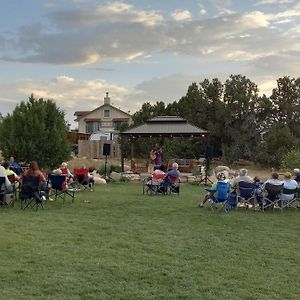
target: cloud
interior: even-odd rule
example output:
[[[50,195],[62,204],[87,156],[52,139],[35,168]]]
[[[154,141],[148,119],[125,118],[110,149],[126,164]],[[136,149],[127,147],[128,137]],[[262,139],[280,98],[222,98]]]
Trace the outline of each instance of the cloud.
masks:
[[[8,83],[0,82],[0,89],[5,91],[6,98],[0,97],[1,109],[2,112],[7,112],[12,111],[16,104],[17,104],[22,100],[27,100],[29,95],[33,93],[36,98],[53,99],[61,109],[67,112],[67,120],[72,123],[74,118],[73,115],[76,110],[91,110],[103,104],[103,98],[108,90],[109,91],[114,105],[125,109],[129,108],[128,103],[124,103],[123,99],[129,92],[127,87],[109,83],[104,80],[81,80],[65,75],[61,75],[49,80],[38,80],[30,79]]]
[[[171,14],[172,18],[176,21],[186,21],[191,20],[192,17],[190,11],[185,9],[185,10],[178,9],[174,11]]]
[[[286,4],[293,3],[296,1],[294,0],[262,0],[254,4],[255,6],[264,5],[282,4]]]
[[[65,29],[88,28],[104,24],[112,24],[116,23],[131,24],[140,24],[144,26],[156,26],[162,24],[164,20],[161,14],[152,10],[148,11],[137,9],[132,5],[122,2],[115,2],[107,4],[98,5],[94,7],[88,6],[82,6],[79,8],[75,8],[67,10],[48,13],[49,18],[60,28]]]
[[[91,64],[107,60],[115,62],[125,61],[133,63],[142,57],[147,57],[160,53],[171,53],[195,56],[208,60],[237,60],[242,61],[255,60],[268,55],[281,53],[284,47],[284,51],[297,50],[299,37],[299,32],[295,31],[289,36],[285,33],[289,31],[289,27],[282,31],[281,26],[288,26],[292,29],[294,18],[300,15],[300,5],[296,4],[289,9],[275,12],[271,14],[260,11],[253,11],[228,15],[222,15],[202,20],[190,20],[190,12],[185,10],[177,10],[174,15],[175,20],[165,21],[159,12],[151,10],[142,10],[123,2],[115,2],[90,8],[83,3],[79,8],[75,7],[67,10],[52,12],[47,15],[50,25],[42,24],[34,24],[21,28],[16,34],[9,37],[5,35],[5,42],[0,43],[0,58],[5,61],[16,61],[34,63],[45,63],[57,65],[66,64],[78,65]],[[232,1],[212,1],[219,10],[226,9],[231,9]],[[184,21],[189,20],[189,22],[178,22],[178,20]]]
[[[88,68],[91,70],[97,71],[110,72],[115,70],[112,68],[99,67],[95,67],[93,68]]]

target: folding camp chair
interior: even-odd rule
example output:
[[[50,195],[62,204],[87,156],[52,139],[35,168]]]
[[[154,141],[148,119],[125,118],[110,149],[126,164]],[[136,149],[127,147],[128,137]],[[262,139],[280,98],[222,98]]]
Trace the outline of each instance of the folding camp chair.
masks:
[[[48,181],[50,185],[52,191],[54,192],[55,199],[56,201],[58,197],[62,199],[64,204],[66,197],[67,196],[71,197],[72,202],[74,202],[75,195],[74,193],[74,189],[67,188],[66,177],[67,176],[61,175],[56,175],[50,174],[48,177]]]
[[[22,179],[22,183],[20,187],[19,197],[21,201],[21,209],[31,208],[35,208],[37,211],[39,206],[43,209],[43,203],[40,192],[39,187],[40,180],[39,176],[31,176],[27,175],[29,176],[23,176]]]
[[[156,174],[154,173],[151,177],[145,178],[145,180],[143,182],[143,194],[150,194],[148,195],[157,194],[164,194],[166,193],[166,189],[165,185],[163,185],[164,174]]]
[[[265,191],[265,195],[263,201],[263,210],[280,206],[280,196],[282,192],[283,188],[283,184],[281,185],[275,185],[270,183],[266,183],[264,190]]]
[[[292,207],[293,204],[299,199],[297,198],[298,188],[292,189],[283,188],[282,192],[282,196],[287,195],[292,195],[292,198],[290,200],[286,200],[282,199],[281,208],[287,208]]]
[[[89,176],[89,172],[88,169],[74,169],[74,176],[75,184],[77,185],[79,189],[83,188],[83,190],[87,190],[85,189],[89,188],[91,192],[93,189],[93,185],[94,183],[90,180]]]
[[[180,177],[178,176],[170,176],[170,175],[165,178],[166,184],[167,193],[171,194],[174,193],[178,194],[179,196],[180,188]]]
[[[251,183],[243,181],[242,181],[238,183],[237,192],[238,201],[241,206],[245,206],[247,208],[251,207],[255,208],[255,190],[256,186],[255,183]]]
[[[226,206],[229,199],[230,193],[230,183],[221,181],[218,181],[215,189],[205,189],[212,194],[210,198],[211,202],[210,208],[216,211],[218,203],[219,204],[221,204],[221,208],[222,208],[225,210],[227,210],[227,206]]]
[[[14,186],[12,184],[11,189],[9,189],[7,188],[5,182],[5,177],[0,177],[0,205],[9,205],[14,206],[14,203],[16,199],[16,194]]]
[[[5,203],[6,188],[5,185],[5,177],[0,177],[0,205],[4,205]]]
[[[12,196],[11,201],[13,206],[14,204],[14,203],[17,199],[17,188],[19,185],[19,184],[14,174],[7,176],[12,185]]]

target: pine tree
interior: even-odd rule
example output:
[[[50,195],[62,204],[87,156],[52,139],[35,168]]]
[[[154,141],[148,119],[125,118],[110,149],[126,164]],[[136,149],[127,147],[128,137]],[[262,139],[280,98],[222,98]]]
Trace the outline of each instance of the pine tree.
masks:
[[[37,161],[41,167],[51,167],[58,166],[64,160],[68,159],[70,154],[70,145],[67,138],[68,127],[64,119],[64,112],[58,108],[54,102],[50,100],[36,99],[32,93],[27,102],[21,102],[15,109],[12,114],[8,114],[2,121],[0,127],[0,146],[3,152],[4,157],[14,156],[19,161],[27,163],[33,160]]]

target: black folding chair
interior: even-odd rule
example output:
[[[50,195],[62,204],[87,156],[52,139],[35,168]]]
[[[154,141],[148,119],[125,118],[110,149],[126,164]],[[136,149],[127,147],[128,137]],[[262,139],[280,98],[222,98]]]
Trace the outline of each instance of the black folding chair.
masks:
[[[275,185],[267,182],[264,189],[266,193],[264,198],[263,209],[263,210],[276,207],[280,207],[280,200],[281,202],[280,196],[282,192],[283,188],[283,184],[281,185]]]
[[[16,198],[16,193],[15,186],[12,184],[10,188],[7,188],[6,185],[5,181],[5,177],[0,177],[0,205],[9,205],[14,206],[14,205]]]
[[[170,194],[174,193],[179,195],[180,191],[180,177],[178,176],[170,176],[170,175],[164,180],[166,180],[167,190],[168,193]]]
[[[163,181],[164,175],[158,174],[156,174],[152,176],[144,179],[143,184],[143,194],[153,195],[154,194],[165,195],[167,191],[166,185],[163,184]]]
[[[27,208],[35,208],[37,211],[39,206],[43,209],[43,200],[42,200],[39,188],[40,180],[39,176],[31,176],[27,175],[22,177],[22,183],[20,188],[19,197],[21,201],[21,209],[25,210]]]
[[[255,197],[254,192],[256,187],[255,183],[250,183],[248,182],[242,181],[238,183],[237,194],[239,204],[243,205],[247,208],[253,207],[254,209],[255,207]]]
[[[55,194],[55,200],[57,200],[57,198],[61,198],[63,201],[64,204],[66,197],[67,196],[71,197],[72,202],[74,202],[74,196],[75,198],[74,189],[71,189],[67,188],[66,183],[66,176],[62,175],[56,175],[50,174],[48,177],[49,182],[51,189]]]
[[[5,203],[6,188],[5,185],[5,177],[0,177],[0,205],[4,205]]]

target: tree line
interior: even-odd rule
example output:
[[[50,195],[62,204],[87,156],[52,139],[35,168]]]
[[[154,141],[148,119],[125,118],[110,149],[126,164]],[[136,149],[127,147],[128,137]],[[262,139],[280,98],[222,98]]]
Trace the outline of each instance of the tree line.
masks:
[[[159,101],[154,104],[147,102],[143,104],[140,110],[133,114],[133,127],[142,124],[149,119],[161,115],[178,115],[194,125],[208,130],[210,134],[209,141],[214,157],[219,157],[230,162],[240,159],[250,160],[264,165],[279,166],[286,158],[288,154],[294,158],[299,156],[300,136],[300,78],[293,78],[286,76],[278,79],[277,84],[269,97],[265,95],[260,96],[257,85],[248,78],[242,75],[231,75],[223,84],[217,77],[211,80],[205,79],[201,82],[192,84],[188,87],[186,95],[169,104]],[[192,138],[188,141],[172,140],[164,141],[164,146],[170,156],[199,158],[199,141]],[[136,153],[141,155],[148,152],[149,142],[142,140],[135,142]],[[297,163],[300,164],[300,156]],[[202,145],[202,154],[204,150]]]
[[[264,95],[260,96],[257,85],[248,78],[241,75],[232,75],[223,83],[217,78],[210,80],[205,78],[202,82],[189,84],[186,95],[170,104],[159,101],[154,104],[147,102],[142,105],[140,110],[133,114],[133,127],[137,126],[156,116],[167,115],[179,116],[186,119],[190,124],[209,130],[209,143],[213,157],[219,157],[230,162],[240,159],[246,159],[269,166],[300,167],[300,78],[294,78],[287,76],[277,79],[277,85],[270,96]],[[27,101],[23,101],[17,106],[12,113],[4,117],[0,113],[0,147],[3,152],[4,157],[14,156],[20,161],[28,162],[36,159],[42,166],[49,167],[56,166],[64,160],[69,159],[71,148],[67,137],[68,125],[64,118],[65,114],[52,100],[36,99],[32,94]],[[135,156],[147,157],[152,145],[157,142],[163,145],[165,158],[199,158],[206,150],[207,141],[191,137],[190,139],[138,139],[135,143]],[[130,141],[122,139],[121,144],[126,156],[130,156]],[[126,130],[129,126],[123,126],[122,130]]]

